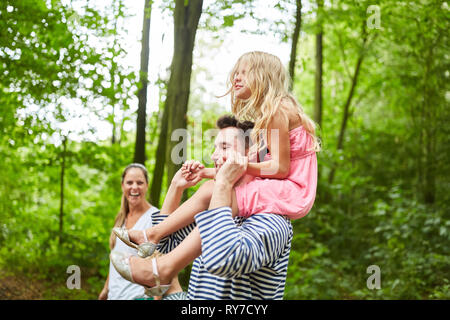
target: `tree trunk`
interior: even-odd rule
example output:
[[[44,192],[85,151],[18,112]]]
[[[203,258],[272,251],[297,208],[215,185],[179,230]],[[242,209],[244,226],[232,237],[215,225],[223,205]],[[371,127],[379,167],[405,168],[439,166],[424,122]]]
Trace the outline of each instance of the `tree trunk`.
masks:
[[[62,159],[60,175],[60,200],[59,221],[59,244],[62,244],[63,230],[64,205],[64,181],[66,160],[67,142],[67,137],[63,137],[63,144]]]
[[[186,133],[187,121],[186,115],[190,90],[190,80],[192,68],[192,63],[193,51],[198,24],[202,11],[203,0],[177,0],[174,13],[174,53],[171,68],[171,73],[167,90],[167,98],[165,107],[168,113],[168,145],[166,157],[167,171],[167,181],[171,181],[172,177],[181,166],[186,159],[187,145],[187,136],[182,132]],[[175,151],[181,149],[181,153]],[[175,131],[180,128],[182,131]]]
[[[423,114],[422,118],[424,131],[424,145],[421,146],[424,154],[424,161],[423,165],[424,173],[424,183],[423,192],[424,202],[428,204],[433,204],[435,201],[436,187],[436,138],[435,132],[436,114],[435,115],[436,107],[432,101],[432,88],[430,88],[430,70],[432,67],[433,59],[433,50],[434,46],[429,46],[426,58],[425,65],[424,85],[423,94],[424,98],[423,105]]]
[[[290,81],[289,88],[290,92],[293,88],[294,79],[295,73],[295,69],[297,53],[297,49],[301,28],[302,19],[301,18],[301,13],[302,5],[301,0],[296,0],[296,19],[294,31],[292,37],[292,41],[290,57],[289,68]]]
[[[140,59],[141,59],[140,66],[140,88],[138,94],[138,109],[136,133],[136,140],[135,147],[134,162],[144,164],[146,159],[145,154],[145,143],[146,113],[147,97],[148,75],[149,53],[150,48],[149,47],[150,27],[152,0],[145,0],[142,35],[142,45]]]
[[[323,72],[323,35],[323,0],[318,0],[318,8],[317,12],[318,26],[319,29],[316,35],[316,58],[315,87],[314,113],[314,120],[321,128],[322,116],[322,100],[323,84],[322,80]]]
[[[115,104],[113,104],[112,107],[113,108],[112,113],[112,132],[111,143],[113,146],[116,142],[116,133],[117,129],[116,128],[116,124],[114,118],[115,120]]]
[[[166,153],[168,138],[167,140],[168,124],[168,109],[166,106],[163,111],[161,122],[161,129],[158,140],[158,144],[155,156],[155,163],[152,180],[150,194],[150,201],[154,207],[159,207],[159,201],[161,193],[162,187],[163,177],[165,168],[166,160]]]
[[[337,150],[343,150],[343,144],[346,127],[350,112],[350,107],[354,94],[357,83],[361,65],[366,51],[367,35],[365,27],[365,23],[363,23],[363,42],[361,51],[356,64],[349,93],[346,100],[344,107],[343,115],[337,145]],[[334,164],[330,172],[328,181],[331,185],[333,182],[336,169],[336,164]]]

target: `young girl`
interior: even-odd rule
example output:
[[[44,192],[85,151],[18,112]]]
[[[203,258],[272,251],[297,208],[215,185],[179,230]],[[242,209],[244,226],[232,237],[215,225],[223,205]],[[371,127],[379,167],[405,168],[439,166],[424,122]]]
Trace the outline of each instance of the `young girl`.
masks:
[[[262,52],[250,52],[240,57],[230,74],[228,92],[231,96],[232,111],[238,120],[249,120],[255,123],[250,137],[254,143],[250,151],[252,156],[268,149],[270,154],[265,155],[263,162],[248,162],[247,174],[254,176],[253,180],[236,186],[233,201],[233,216],[237,215],[245,217],[260,213],[271,213],[284,215],[292,219],[298,219],[306,215],[314,204],[317,181],[317,165],[316,152],[320,150],[319,144],[315,134],[315,124],[303,111],[287,88],[288,78],[283,65],[277,56]],[[117,235],[133,246],[149,248],[148,243],[157,244],[160,239],[193,222],[196,214],[208,208],[211,186],[202,188],[197,193],[157,226],[140,232],[123,230],[114,230]],[[212,169],[204,168],[196,163],[183,166],[183,173],[187,180],[205,177],[213,177]],[[151,255],[152,250],[145,252],[141,251],[141,256]],[[201,193],[198,197],[202,201],[196,201],[196,194]],[[192,244],[196,248],[201,244]]]

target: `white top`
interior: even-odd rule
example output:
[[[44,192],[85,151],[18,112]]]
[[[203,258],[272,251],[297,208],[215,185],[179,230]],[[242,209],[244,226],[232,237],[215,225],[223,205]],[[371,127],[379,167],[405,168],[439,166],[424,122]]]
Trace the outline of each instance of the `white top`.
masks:
[[[144,296],[144,288],[140,285],[131,282],[123,278],[115,269],[110,261],[109,273],[108,296],[108,300],[132,300]],[[158,209],[153,206],[143,214],[131,229],[132,230],[143,230],[152,227],[152,214],[159,211]],[[116,236],[116,241],[113,250],[130,253],[136,255],[137,255],[137,250],[128,246],[118,238]]]

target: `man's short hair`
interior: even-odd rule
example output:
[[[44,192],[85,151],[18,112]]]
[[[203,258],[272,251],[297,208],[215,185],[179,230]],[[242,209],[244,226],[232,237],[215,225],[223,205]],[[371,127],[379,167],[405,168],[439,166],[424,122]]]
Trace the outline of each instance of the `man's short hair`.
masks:
[[[224,129],[230,127],[232,127],[243,130],[245,141],[245,148],[247,149],[249,148],[251,144],[250,133],[254,126],[254,123],[250,121],[245,121],[241,122],[237,120],[234,116],[230,115],[223,115],[217,120],[216,125],[219,129]]]

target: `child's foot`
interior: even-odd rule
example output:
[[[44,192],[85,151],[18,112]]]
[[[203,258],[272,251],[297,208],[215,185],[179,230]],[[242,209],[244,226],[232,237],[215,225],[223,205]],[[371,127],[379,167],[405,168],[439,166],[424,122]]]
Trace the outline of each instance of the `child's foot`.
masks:
[[[154,228],[151,227],[144,230],[128,230],[128,234],[131,241],[139,245],[145,243],[150,242],[154,244],[158,244],[161,239],[157,236],[155,230],[154,232]]]
[[[170,288],[170,284],[164,285],[160,283],[170,283],[170,280],[165,276],[158,273],[157,259],[149,257],[144,259],[121,252],[112,251],[110,257],[112,264],[122,277],[129,281],[143,285],[147,295],[156,296],[162,296]]]
[[[147,233],[151,228],[144,230],[128,230],[125,228],[114,227],[113,231],[117,237],[130,247],[134,248],[138,251],[138,255],[143,258],[149,256],[154,253],[159,242],[159,238],[157,241],[153,241],[153,239],[147,239]]]
[[[138,245],[143,243],[148,242],[148,237],[146,237],[148,229],[144,230],[144,233],[143,230],[130,230],[129,228],[128,233],[129,239],[134,243],[138,244]]]

